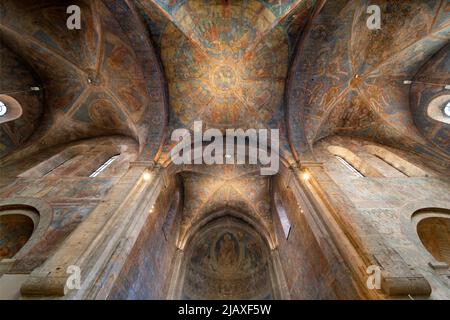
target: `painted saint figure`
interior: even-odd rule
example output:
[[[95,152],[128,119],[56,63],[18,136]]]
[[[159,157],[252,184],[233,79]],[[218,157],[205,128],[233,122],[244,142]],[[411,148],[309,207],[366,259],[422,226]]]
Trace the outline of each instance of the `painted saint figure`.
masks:
[[[237,262],[238,258],[238,255],[236,245],[232,238],[230,234],[225,234],[223,238],[219,243],[219,251],[217,259],[219,265],[224,268],[230,268],[234,266]]]

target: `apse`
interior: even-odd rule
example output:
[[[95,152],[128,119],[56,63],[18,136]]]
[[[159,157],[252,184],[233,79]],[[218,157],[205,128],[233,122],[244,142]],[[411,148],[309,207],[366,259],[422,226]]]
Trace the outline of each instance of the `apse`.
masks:
[[[196,233],[187,245],[184,267],[184,279],[181,299],[274,299],[273,278],[270,254],[268,246],[257,232],[251,226],[236,218],[228,217],[223,217],[209,223]]]

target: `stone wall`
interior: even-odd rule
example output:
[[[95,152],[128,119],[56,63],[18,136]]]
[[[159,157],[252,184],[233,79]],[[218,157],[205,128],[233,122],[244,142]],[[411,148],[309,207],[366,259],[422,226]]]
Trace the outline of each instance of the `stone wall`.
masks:
[[[178,234],[180,213],[182,200],[181,190],[176,187],[176,183],[173,179],[166,189],[162,191],[137,240],[109,295],[108,299],[165,299],[167,294],[171,272],[171,268],[176,249],[176,239]]]
[[[328,254],[324,249],[324,234],[320,240],[315,235],[306,216],[307,212],[306,206],[295,196],[292,189],[286,189],[287,178],[284,174],[275,180],[274,189],[279,196],[288,217],[291,227],[288,239],[287,240],[281,224],[279,216],[274,208],[274,220],[276,237],[279,245],[278,249],[290,294],[292,299],[357,299],[358,295],[352,285],[352,281],[348,274],[348,270],[343,261],[336,256]]]
[[[50,172],[36,172],[26,177],[20,177],[21,173],[32,169],[74,145],[68,145],[50,149],[36,157],[28,157],[19,162],[6,163],[0,166],[0,209],[7,208],[9,204],[16,206],[24,203],[34,208],[45,206],[50,209],[45,212],[37,212],[41,215],[46,215],[45,220],[50,220],[49,224],[32,245],[15,263],[10,272],[30,272],[45,261],[102,200],[110,189],[127,170],[129,162],[136,154],[135,145],[126,139],[95,139],[82,142],[88,149],[79,154],[74,154],[70,160],[50,168]],[[103,174],[91,179],[88,175],[107,159],[109,154],[103,152],[109,148],[116,152],[116,147],[121,145],[126,147],[117,162],[113,163]]]
[[[383,147],[426,172],[426,176],[417,177],[401,174],[393,167],[381,162],[366,152],[365,146],[374,143],[358,139],[343,137],[334,137],[322,141],[316,145],[315,150],[318,160],[324,163],[324,168],[334,182],[339,188],[343,196],[347,198],[353,206],[338,208],[343,215],[350,219],[352,225],[356,226],[354,230],[360,230],[358,235],[370,249],[369,254],[375,254],[382,243],[393,253],[398,254],[400,259],[404,261],[407,268],[414,269],[425,277],[432,287],[432,298],[450,298],[450,287],[448,266],[438,270],[428,264],[436,262],[427,251],[419,239],[414,221],[414,213],[421,209],[432,208],[450,208],[450,176],[444,164],[440,165],[421,158],[416,155],[391,148]],[[367,165],[377,168],[381,176],[377,177],[369,176],[359,178],[335,158],[329,151],[328,146],[343,146],[365,161]],[[332,196],[334,187],[319,177],[321,187]]]

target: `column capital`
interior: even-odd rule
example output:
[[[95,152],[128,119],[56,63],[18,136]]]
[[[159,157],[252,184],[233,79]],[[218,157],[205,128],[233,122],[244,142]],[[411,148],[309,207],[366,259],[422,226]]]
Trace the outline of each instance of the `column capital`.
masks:
[[[151,170],[159,169],[160,167],[160,165],[159,164],[154,162],[155,161],[132,161],[134,162],[130,162],[130,167],[143,167],[147,168]]]
[[[322,162],[312,161],[302,161],[299,163],[300,167],[298,168],[303,169],[304,169],[312,167],[318,167],[322,168],[323,167],[323,163]]]

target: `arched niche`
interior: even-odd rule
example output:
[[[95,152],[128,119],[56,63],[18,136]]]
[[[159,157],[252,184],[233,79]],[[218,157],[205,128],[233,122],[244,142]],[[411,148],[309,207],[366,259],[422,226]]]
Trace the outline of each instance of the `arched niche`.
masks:
[[[207,223],[190,238],[187,244],[182,265],[181,290],[179,298],[186,299],[270,299],[275,298],[276,284],[269,245],[253,227],[241,220],[231,216],[223,216]]]
[[[26,243],[32,235],[34,228],[33,220],[26,215],[24,215],[16,211],[12,211],[0,214],[0,260],[13,258],[16,254]]]
[[[447,223],[446,219],[450,219],[450,208],[447,201],[431,200],[425,201],[421,200],[419,201],[412,201],[403,207],[399,212],[402,232],[408,237],[420,254],[421,258],[416,260],[416,263],[428,266],[435,270],[442,270],[447,273],[449,266],[448,262],[440,260],[441,255],[435,254],[439,247],[437,246],[445,247],[445,239],[449,234],[443,231],[442,224],[436,228],[436,221]]]
[[[12,259],[17,255],[30,239],[39,222],[39,216],[37,212],[30,207],[24,206],[15,206],[7,208],[0,208],[0,261],[4,259]]]
[[[432,216],[422,219],[417,225],[417,232],[420,239],[423,245],[427,250],[438,262],[443,262],[450,266],[450,214],[446,217],[438,216]]]
[[[0,247],[3,247],[2,254],[0,254],[0,265],[3,259],[22,259],[32,248],[32,247],[42,239],[52,220],[53,214],[51,206],[46,202],[36,198],[19,197],[8,199],[0,200]]]

